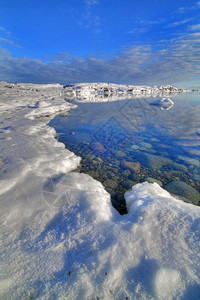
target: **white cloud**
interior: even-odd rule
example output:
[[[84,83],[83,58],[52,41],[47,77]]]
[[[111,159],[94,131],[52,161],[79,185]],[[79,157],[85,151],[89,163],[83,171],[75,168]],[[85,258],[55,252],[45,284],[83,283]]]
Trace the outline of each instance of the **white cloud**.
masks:
[[[99,16],[94,13],[95,6],[100,3],[99,2],[98,0],[83,0],[83,2],[85,5],[85,7],[80,19],[77,22],[80,26],[86,29],[90,29],[97,33],[101,31],[100,27],[102,22]]]
[[[152,25],[163,23],[165,20],[164,19],[154,20],[147,20],[143,19],[139,21],[139,23],[147,25],[147,26]]]
[[[138,19],[140,20],[137,20],[133,22],[134,25],[135,26],[126,32],[128,34],[139,34],[144,33],[148,31],[155,25],[163,23],[166,20],[162,19],[154,20]]]
[[[99,1],[97,0],[84,0],[85,4],[88,5],[94,5],[99,4]]]
[[[47,83],[54,82],[58,82],[63,84],[77,82],[94,82],[98,81],[133,84],[169,84],[191,80],[199,78],[200,74],[199,46],[200,38],[200,33],[185,35],[176,39],[164,41],[159,45],[160,50],[156,50],[150,46],[133,46],[123,51],[110,59],[102,59],[95,57],[89,57],[85,59],[81,57],[71,57],[69,53],[60,53],[47,62],[25,58],[15,58],[5,50],[1,49],[0,56],[0,79],[5,80],[19,82]]]
[[[192,20],[190,17],[189,19],[179,20],[181,21],[174,22],[168,25],[167,27],[176,27],[187,23],[191,21]]]
[[[200,30],[200,24],[195,24],[197,25],[193,25],[188,28],[193,31]]]
[[[1,26],[0,27],[0,31],[8,36],[10,35],[10,32],[5,28]]]
[[[10,45],[18,48],[20,48],[22,47],[11,40],[5,38],[1,38],[0,36],[0,42],[2,42]]]
[[[10,45],[14,47],[20,48],[22,47],[13,40],[16,40],[12,37],[10,32],[4,27],[0,26],[0,35],[1,33],[0,41],[1,45],[2,43],[5,44]]]
[[[193,11],[200,8],[200,1],[199,1],[195,3],[195,5],[183,7],[181,7],[174,13],[182,14],[190,12],[188,11]]]
[[[196,32],[188,35],[190,36],[188,37],[195,37],[193,38],[200,37],[200,32]]]
[[[138,34],[145,33],[148,29],[144,27],[136,27],[134,28],[130,29],[132,30],[127,31],[127,34]]]

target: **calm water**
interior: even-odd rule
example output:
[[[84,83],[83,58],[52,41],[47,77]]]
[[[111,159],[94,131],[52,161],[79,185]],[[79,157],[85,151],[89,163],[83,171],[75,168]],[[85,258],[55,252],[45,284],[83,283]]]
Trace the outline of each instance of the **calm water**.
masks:
[[[148,103],[156,99],[149,98],[124,100],[120,101],[101,103],[78,103],[78,108],[74,110],[70,111],[69,117],[60,115],[50,122],[50,125],[54,127],[58,134],[57,139],[64,143],[69,150],[82,157],[82,167],[76,171],[87,173],[97,180],[101,181],[107,190],[111,194],[113,204],[122,214],[125,210],[123,199],[123,193],[133,185],[139,182],[158,180],[158,183],[164,187],[171,181],[183,181],[200,192],[200,136],[196,135],[196,131],[200,126],[200,93],[188,93],[176,95],[170,97],[175,105],[168,110],[163,110],[159,107],[153,106]]]

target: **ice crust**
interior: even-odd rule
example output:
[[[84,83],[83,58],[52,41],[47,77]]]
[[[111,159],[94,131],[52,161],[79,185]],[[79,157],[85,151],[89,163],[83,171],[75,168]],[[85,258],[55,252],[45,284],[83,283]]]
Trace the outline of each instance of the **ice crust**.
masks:
[[[76,156],[55,139],[55,130],[46,125],[55,114],[76,108],[63,100],[63,88],[59,85],[10,84],[0,81],[0,112],[1,124],[0,135],[1,141],[0,164],[0,209],[1,213],[0,224],[0,242],[1,264],[0,299],[118,299],[200,299],[200,208],[173,198],[169,193],[156,184],[144,183],[138,184],[125,194],[129,214],[122,216],[111,206],[110,197],[101,184],[88,175],[73,172],[80,162],[80,158]]]

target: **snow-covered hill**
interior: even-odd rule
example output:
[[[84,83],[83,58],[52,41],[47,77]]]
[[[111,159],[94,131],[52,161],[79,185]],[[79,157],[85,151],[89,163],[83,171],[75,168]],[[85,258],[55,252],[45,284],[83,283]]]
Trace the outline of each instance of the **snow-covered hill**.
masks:
[[[55,139],[55,130],[45,125],[58,113],[64,113],[77,107],[65,101],[66,89],[58,85],[9,84],[4,82],[0,82],[0,217],[1,254],[0,299],[91,299],[119,299],[200,299],[200,245],[199,241],[200,231],[200,208],[176,199],[156,184],[145,183],[136,185],[125,195],[129,213],[123,217],[112,207],[109,195],[101,184],[88,175],[72,172],[79,164],[80,158],[76,156]],[[82,84],[80,90],[90,90],[90,85]],[[76,90],[77,84],[68,89]]]

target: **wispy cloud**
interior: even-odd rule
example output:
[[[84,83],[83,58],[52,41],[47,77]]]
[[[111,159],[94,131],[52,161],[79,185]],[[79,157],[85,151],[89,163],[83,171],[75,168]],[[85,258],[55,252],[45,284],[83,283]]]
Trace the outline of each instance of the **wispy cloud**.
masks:
[[[153,20],[140,19],[133,22],[134,25],[135,26],[126,32],[128,34],[139,34],[144,33],[148,31],[155,25],[157,25],[162,23],[166,20],[163,19]]]
[[[1,26],[0,27],[0,31],[8,36],[10,35],[10,32],[5,28]]]
[[[168,25],[167,27],[176,27],[187,23],[191,21],[192,20],[194,19],[192,18],[188,18],[190,19],[186,19],[174,22]]]
[[[153,25],[162,23],[166,20],[163,19],[153,20],[139,19],[141,20],[136,21],[136,23],[143,24],[147,26],[149,25]]]
[[[21,46],[17,44],[13,41],[5,38],[1,38],[0,36],[0,42],[2,42],[6,44],[8,44],[14,47],[21,48]]]
[[[197,32],[189,34],[189,37],[195,37],[193,38],[200,37],[200,32]]]
[[[12,36],[10,31],[9,31],[4,27],[0,26],[0,35],[1,33],[0,41],[1,45],[2,43],[5,44],[10,45],[17,48],[21,48],[21,46],[17,43],[13,40],[15,40]]]
[[[97,0],[84,0],[85,4],[88,5],[94,5],[99,4],[99,1]]]
[[[200,33],[191,33],[168,42],[168,45],[157,51],[151,46],[133,46],[123,51],[110,59],[101,59],[97,57],[89,57],[85,59],[78,57],[73,58],[67,53],[60,53],[48,62],[26,58],[15,58],[9,53],[2,49],[0,52],[0,79],[11,81],[41,83],[59,82],[63,84],[77,82],[91,82],[100,81],[133,84],[170,84],[191,80],[200,76],[200,64],[199,55]]]
[[[197,25],[192,25],[188,28],[192,31],[196,31],[200,30],[200,24],[195,24]]]
[[[127,31],[127,34],[138,34],[145,33],[148,29],[144,27],[136,27],[134,28],[130,29],[132,30]]]
[[[197,2],[193,5],[192,6],[188,6],[180,7],[176,12],[176,13],[181,14],[188,13],[189,11],[193,11],[200,8],[200,1]]]
[[[79,19],[78,24],[83,28],[92,30],[97,33],[101,31],[100,28],[102,22],[99,16],[95,14],[94,10],[96,5],[100,4],[98,0],[83,0],[84,6],[85,6],[84,11],[81,16],[80,21]]]

